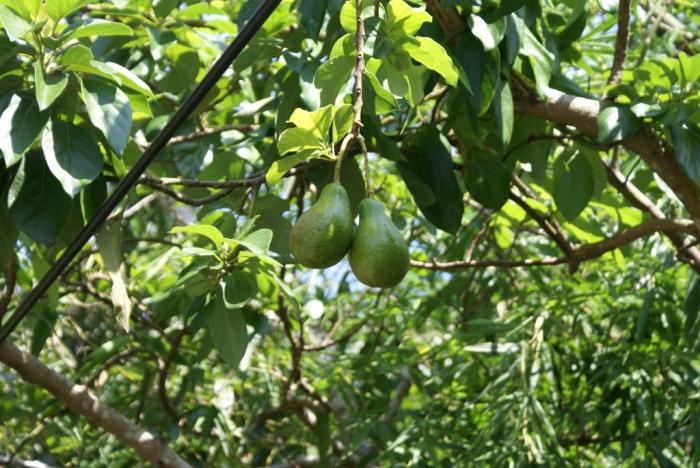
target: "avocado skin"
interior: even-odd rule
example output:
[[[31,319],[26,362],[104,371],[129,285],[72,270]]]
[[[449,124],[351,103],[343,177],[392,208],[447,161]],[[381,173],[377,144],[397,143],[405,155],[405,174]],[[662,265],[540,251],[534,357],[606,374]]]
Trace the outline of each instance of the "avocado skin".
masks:
[[[410,258],[407,245],[400,232],[385,213],[384,207],[379,201],[372,199],[364,199],[359,206],[359,226],[355,233],[349,256],[349,261],[353,272],[360,281],[368,286],[386,288],[395,286],[401,282],[408,270]]]
[[[354,229],[349,199],[347,192],[339,183],[333,182],[325,186],[316,204],[300,216],[290,233],[290,247],[293,254],[299,263],[310,268],[326,268],[336,264],[345,256],[351,245]]]

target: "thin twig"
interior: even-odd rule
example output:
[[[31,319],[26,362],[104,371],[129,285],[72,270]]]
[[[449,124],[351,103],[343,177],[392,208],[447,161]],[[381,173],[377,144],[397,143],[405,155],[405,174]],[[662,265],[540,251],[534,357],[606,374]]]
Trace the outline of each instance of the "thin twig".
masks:
[[[615,45],[613,61],[610,75],[608,80],[608,84],[617,85],[621,79],[625,61],[627,56],[629,36],[630,20],[631,0],[620,0],[618,12],[618,26]]]
[[[411,266],[433,270],[455,270],[471,268],[500,267],[509,268],[558,265],[563,264],[576,265],[580,263],[598,258],[606,253],[626,245],[636,240],[661,231],[666,234],[679,233],[691,234],[697,237],[700,230],[700,220],[680,219],[653,219],[634,227],[624,230],[616,235],[595,243],[583,245],[572,250],[570,254],[564,257],[547,257],[540,259],[512,260],[486,260],[441,262],[434,260],[426,261],[411,260]]]
[[[171,347],[165,359],[159,360],[158,396],[162,406],[172,419],[180,424],[181,423],[180,418],[169,400],[167,393],[167,381],[170,367],[177,354],[181,341],[187,332],[187,328],[183,328],[174,333],[171,342]]]
[[[351,141],[356,140],[358,141],[362,149],[365,162],[365,182],[368,195],[370,194],[369,185],[368,158],[367,149],[361,134],[362,125],[361,116],[363,101],[362,81],[364,72],[364,46],[365,34],[364,21],[362,15],[362,0],[355,0],[356,16],[356,29],[355,36],[356,58],[355,66],[353,74],[354,78],[353,93],[354,102],[353,105],[353,123],[347,136],[343,139],[339,153],[336,162],[334,178],[336,182],[340,181],[341,166],[347,147]]]
[[[13,296],[16,284],[18,267],[18,263],[16,255],[13,253],[5,268],[5,287],[4,291],[0,297],[0,324],[8,308]]]
[[[321,351],[336,345],[345,341],[352,337],[355,334],[369,321],[370,317],[366,317],[366,318],[354,326],[347,332],[340,337],[336,339],[321,344],[316,346],[307,346],[303,348],[303,351],[308,352]]]
[[[648,213],[655,219],[665,219],[666,217],[662,210],[656,206],[652,200],[650,199],[632,183],[616,168],[610,164],[604,163],[607,171],[609,183],[630,202],[639,209]],[[700,273],[700,250],[692,244],[686,246],[684,236],[678,233],[668,234],[669,240],[673,243],[677,250],[679,259],[688,263],[696,272]]]

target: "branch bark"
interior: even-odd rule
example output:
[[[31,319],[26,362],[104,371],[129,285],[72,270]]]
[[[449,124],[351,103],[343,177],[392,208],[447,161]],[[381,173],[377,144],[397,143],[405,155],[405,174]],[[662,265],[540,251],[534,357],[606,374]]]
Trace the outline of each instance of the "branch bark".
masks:
[[[125,445],[134,450],[141,459],[160,467],[191,468],[189,464],[168,448],[157,436],[133,423],[112,408],[104,404],[88,391],[86,387],[74,384],[42,363],[32,355],[22,351],[10,342],[6,341],[0,344],[0,361],[12,368],[26,381],[42,387],[63,403],[74,412],[84,417],[92,424],[103,429],[117,438]]]

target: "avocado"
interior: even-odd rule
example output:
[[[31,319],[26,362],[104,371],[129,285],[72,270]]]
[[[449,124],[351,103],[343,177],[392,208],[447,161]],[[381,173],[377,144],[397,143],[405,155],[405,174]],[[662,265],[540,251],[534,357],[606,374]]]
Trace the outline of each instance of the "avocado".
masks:
[[[384,207],[379,201],[367,198],[362,201],[359,206],[359,226],[355,234],[349,255],[349,259],[352,271],[359,280],[368,286],[386,288],[393,287],[400,283],[408,271],[409,263],[409,254],[407,245],[400,232],[385,213]]]
[[[324,186],[317,202],[308,210],[301,215],[291,230],[290,235],[290,247],[294,256],[300,264],[310,268],[325,268],[336,264],[345,256],[349,249],[352,241],[354,228],[349,199],[347,192],[341,184],[334,182]]]

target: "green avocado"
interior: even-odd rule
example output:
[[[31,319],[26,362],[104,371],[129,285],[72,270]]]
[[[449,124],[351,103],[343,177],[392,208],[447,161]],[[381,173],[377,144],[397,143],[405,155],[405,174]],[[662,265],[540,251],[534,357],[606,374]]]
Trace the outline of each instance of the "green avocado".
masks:
[[[345,256],[349,249],[352,241],[354,228],[349,199],[347,192],[341,184],[334,182],[323,188],[316,204],[300,216],[290,233],[290,247],[293,254],[299,263],[310,268],[325,268],[336,264]]]
[[[355,234],[349,256],[350,265],[355,276],[366,285],[374,287],[388,288],[398,285],[406,274],[409,266],[409,254],[407,245],[400,232],[385,213],[383,204],[373,199],[364,199],[359,206],[359,226]]]

